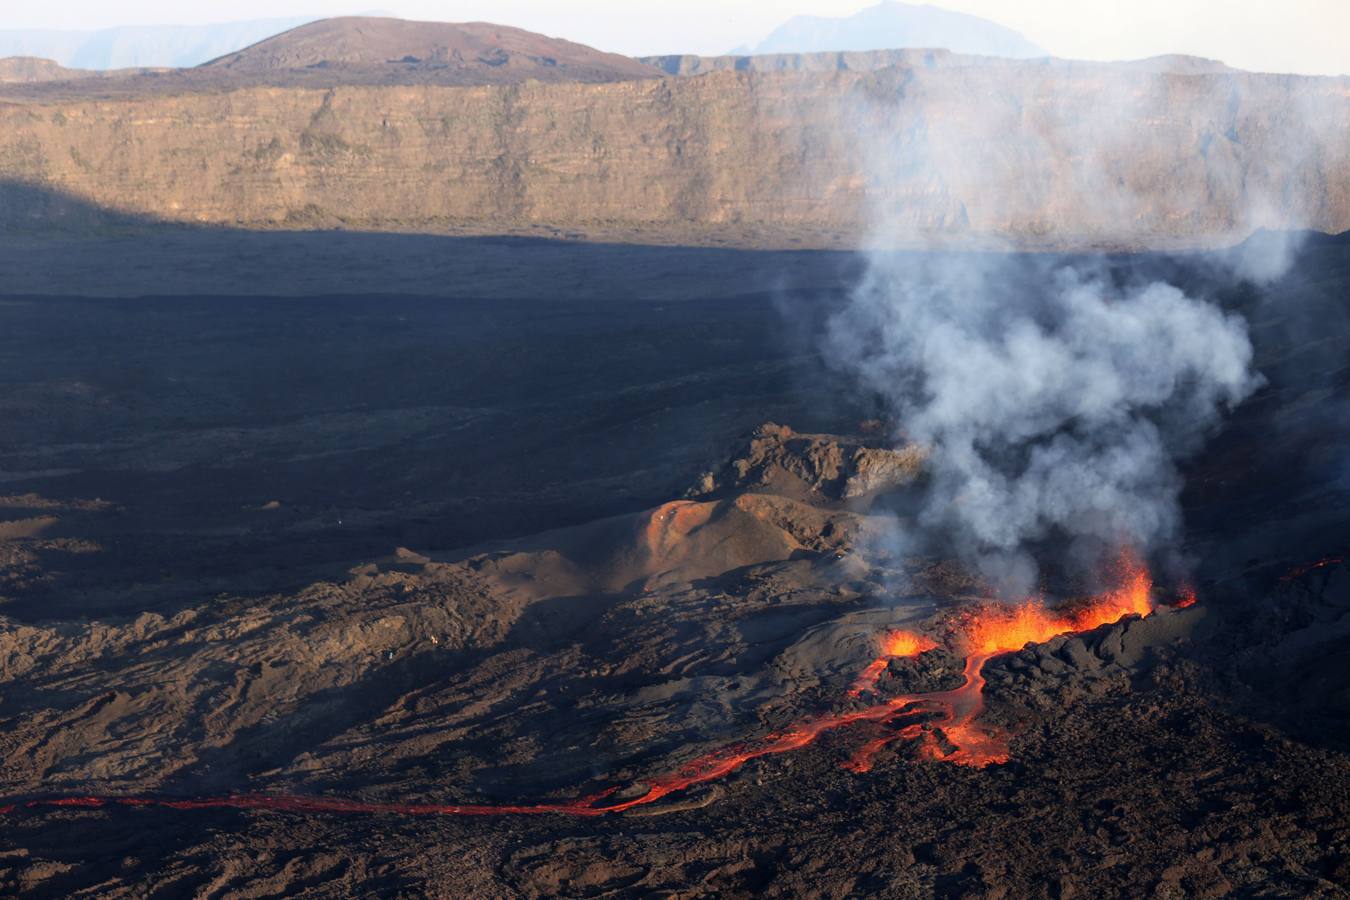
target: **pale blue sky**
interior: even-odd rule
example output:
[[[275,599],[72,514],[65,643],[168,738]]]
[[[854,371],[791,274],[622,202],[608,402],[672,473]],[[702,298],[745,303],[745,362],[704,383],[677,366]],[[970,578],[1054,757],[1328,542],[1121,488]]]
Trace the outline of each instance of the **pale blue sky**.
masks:
[[[673,52],[718,53],[760,40],[775,26],[794,14],[846,15],[873,4],[875,0],[493,0],[191,0],[47,0],[41,4],[0,0],[0,29],[25,28],[94,29],[118,25],[195,24],[300,15],[342,15],[378,9],[406,18],[452,21],[484,20],[519,26],[632,55]],[[1016,29],[1057,56],[1093,59],[1124,59],[1179,52],[1215,58],[1245,69],[1313,74],[1350,74],[1350,0],[947,0],[935,5],[983,16]]]

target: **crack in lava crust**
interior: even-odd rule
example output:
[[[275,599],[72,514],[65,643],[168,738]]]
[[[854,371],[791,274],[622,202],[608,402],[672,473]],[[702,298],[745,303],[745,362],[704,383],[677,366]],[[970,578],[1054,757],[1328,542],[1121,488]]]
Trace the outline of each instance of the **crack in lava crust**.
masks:
[[[752,760],[805,748],[826,733],[861,722],[893,727],[893,732],[863,743],[842,766],[851,772],[869,772],[878,753],[894,742],[919,740],[919,757],[975,767],[1008,762],[1011,733],[976,721],[984,707],[984,666],[989,660],[1061,634],[1082,632],[1132,616],[1153,614],[1152,583],[1146,569],[1131,558],[1122,557],[1119,587],[1096,597],[1086,606],[1068,614],[1053,612],[1031,601],[1013,609],[977,612],[964,623],[962,642],[968,649],[962,686],[944,691],[896,695],[879,704],[841,713],[820,715],[752,741],[732,745],[695,758],[672,771],[634,784],[648,789],[632,799],[613,801],[617,787],[570,802],[513,805],[368,802],[340,798],[248,794],[196,799],[101,796],[45,798],[0,802],[0,815],[26,810],[67,808],[148,807],[181,810],[253,810],[304,813],[391,814],[417,816],[562,815],[589,817],[616,813],[651,804],[690,787],[724,778]],[[847,695],[853,698],[874,687],[889,658],[917,655],[937,645],[923,637],[916,643],[895,643],[896,632],[882,639],[883,656],[868,667]]]

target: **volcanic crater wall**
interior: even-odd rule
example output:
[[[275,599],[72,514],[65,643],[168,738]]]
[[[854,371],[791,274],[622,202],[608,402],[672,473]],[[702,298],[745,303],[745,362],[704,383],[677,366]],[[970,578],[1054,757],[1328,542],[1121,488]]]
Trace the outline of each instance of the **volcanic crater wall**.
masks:
[[[500,233],[539,230],[647,242],[729,243],[741,246],[854,246],[869,232],[869,213],[883,203],[896,241],[1011,242],[1024,247],[1114,246],[1132,248],[1227,241],[1258,227],[1302,227],[1334,232],[1350,229],[1350,81],[1231,73],[1164,74],[1088,65],[1006,64],[828,73],[716,72],[705,76],[607,83],[453,87],[436,86],[256,87],[176,94],[100,95],[92,88],[9,89],[0,101],[0,225],[27,227],[44,212],[12,199],[36,187],[117,211],[173,221],[259,228],[340,226],[386,230]],[[879,172],[868,154],[880,141],[889,163]]]

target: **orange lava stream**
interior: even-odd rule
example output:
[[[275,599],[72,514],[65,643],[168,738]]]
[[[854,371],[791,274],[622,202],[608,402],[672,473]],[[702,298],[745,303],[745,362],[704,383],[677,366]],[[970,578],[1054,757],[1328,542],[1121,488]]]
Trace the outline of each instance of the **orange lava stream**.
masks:
[[[1009,736],[991,727],[977,725],[974,721],[983,709],[984,666],[993,654],[973,654],[966,659],[963,683],[960,687],[947,691],[897,696],[886,704],[897,713],[886,718],[892,721],[907,718],[916,710],[937,714],[936,718],[908,724],[893,733],[866,742],[843,764],[846,769],[858,773],[870,772],[876,755],[890,744],[900,740],[924,739],[919,753],[926,758],[977,767],[1006,762],[1009,758],[1008,743]],[[939,729],[949,746],[945,748],[937,744]]]
[[[0,814],[41,808],[157,807],[178,810],[232,809],[297,812],[475,816],[486,815],[543,815],[600,816],[650,804],[696,785],[724,778],[752,760],[805,748],[827,732],[860,723],[891,727],[893,731],[863,743],[843,765],[856,773],[869,772],[879,751],[899,740],[920,740],[919,753],[921,757],[979,768],[1008,761],[1010,733],[976,722],[984,707],[984,666],[990,659],[1063,634],[1086,631],[1134,615],[1146,616],[1153,612],[1151,580],[1145,568],[1130,556],[1121,558],[1119,587],[1098,595],[1086,605],[1067,612],[1055,612],[1031,601],[1011,609],[984,609],[967,617],[956,641],[967,651],[963,684],[951,690],[898,695],[866,708],[817,716],[757,739],[704,754],[667,773],[636,784],[647,789],[630,799],[614,801],[615,788],[570,802],[515,805],[366,802],[336,798],[277,795],[241,795],[196,799],[141,797],[80,797],[44,798],[0,804]],[[903,632],[891,632],[881,642],[882,655],[865,669],[848,694],[853,697],[873,686],[891,658],[917,655],[937,646],[930,638]]]

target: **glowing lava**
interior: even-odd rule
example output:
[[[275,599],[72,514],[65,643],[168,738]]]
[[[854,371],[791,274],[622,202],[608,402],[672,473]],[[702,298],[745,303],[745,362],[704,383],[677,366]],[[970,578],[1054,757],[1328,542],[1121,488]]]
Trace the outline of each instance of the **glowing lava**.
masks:
[[[627,800],[613,800],[617,787],[570,802],[513,805],[364,802],[339,798],[274,795],[242,795],[194,799],[142,797],[83,797],[41,798],[0,804],[0,814],[42,808],[157,807],[178,810],[265,810],[304,813],[348,813],[457,816],[554,814],[589,817],[619,812],[650,804],[690,787],[726,777],[750,761],[807,747],[827,732],[862,723],[887,731],[859,745],[843,766],[859,774],[870,770],[879,751],[898,741],[919,741],[919,756],[978,768],[1009,760],[1009,733],[977,721],[984,705],[984,666],[990,659],[1063,634],[1087,630],[1153,611],[1151,580],[1144,566],[1128,555],[1119,563],[1117,586],[1068,611],[1053,611],[1031,601],[1011,609],[994,607],[977,610],[958,622],[952,645],[965,650],[964,681],[959,687],[943,691],[899,695],[863,709],[817,716],[752,741],[740,743],[699,756],[672,771],[631,786],[646,789]],[[890,658],[916,656],[937,646],[931,639],[907,632],[890,632],[878,642],[882,655],[864,671],[850,692],[851,697],[873,687]]]
[[[895,658],[915,657],[920,654],[937,648],[937,643],[925,636],[903,631],[892,631],[887,634],[882,643],[882,654],[888,657]]]
[[[862,744],[844,764],[845,769],[858,773],[870,772],[876,755],[887,746],[901,740],[922,740],[919,753],[925,758],[977,767],[1006,762],[1008,758],[1008,735],[990,727],[977,725],[974,721],[983,708],[983,690],[985,683],[982,670],[990,655],[970,655],[965,662],[963,685],[952,690],[900,696],[891,699],[885,706],[892,710],[892,715],[880,717],[882,722],[897,730]],[[924,713],[925,718],[915,721],[906,721]]]
[[[1062,634],[1081,632],[1116,622],[1129,615],[1148,616],[1153,610],[1152,581],[1146,568],[1131,556],[1125,556],[1120,560],[1118,586],[1094,597],[1086,605],[1063,612],[1052,611],[1038,603],[1028,602],[1008,610],[983,610],[973,615],[966,628],[966,645],[972,653],[989,656],[1020,650],[1029,643],[1040,643]]]
[[[873,688],[892,658],[912,658],[930,650],[936,649],[938,645],[928,637],[905,631],[890,631],[880,641],[880,655],[867,666],[854,682],[848,693],[849,697],[856,697]]]
[[[1286,582],[1295,580],[1317,570],[1344,564],[1346,560],[1345,556],[1336,555],[1323,558],[1311,563],[1297,566],[1280,579]]]

